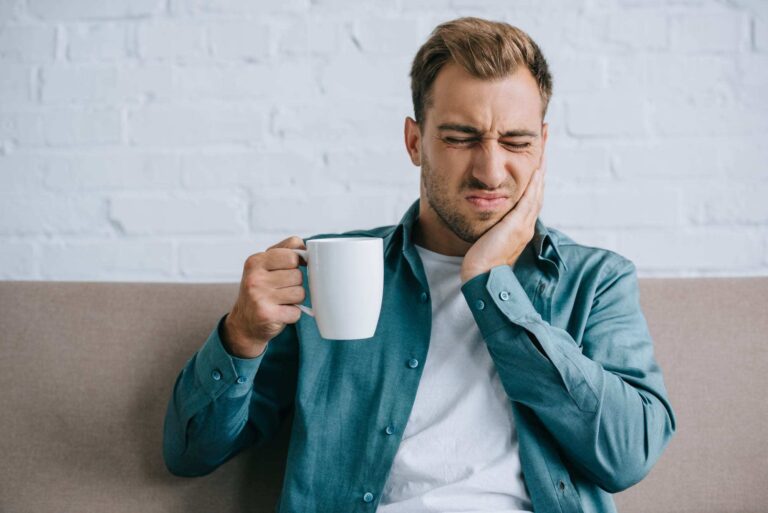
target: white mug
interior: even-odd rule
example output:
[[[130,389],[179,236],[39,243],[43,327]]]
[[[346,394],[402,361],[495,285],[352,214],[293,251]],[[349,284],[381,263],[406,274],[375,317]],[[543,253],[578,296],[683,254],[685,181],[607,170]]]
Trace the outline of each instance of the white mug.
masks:
[[[371,237],[313,239],[307,242],[307,250],[294,249],[307,263],[311,309],[301,305],[296,305],[305,313],[315,318],[320,334],[323,338],[345,340],[370,338],[374,336],[380,313],[383,296],[383,239]]]

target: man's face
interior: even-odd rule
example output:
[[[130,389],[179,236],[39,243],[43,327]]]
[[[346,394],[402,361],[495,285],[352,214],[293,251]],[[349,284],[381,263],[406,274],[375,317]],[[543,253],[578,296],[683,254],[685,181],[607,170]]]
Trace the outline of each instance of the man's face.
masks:
[[[434,236],[450,239],[456,237],[466,243],[473,243],[514,207],[522,196],[535,169],[539,167],[547,136],[547,125],[543,123],[541,99],[536,81],[524,66],[502,79],[492,81],[475,78],[454,63],[448,63],[438,74],[431,89],[431,105],[427,108],[422,132],[411,118],[406,119],[406,144],[414,164],[421,166],[421,222]],[[482,201],[477,196],[497,199]]]

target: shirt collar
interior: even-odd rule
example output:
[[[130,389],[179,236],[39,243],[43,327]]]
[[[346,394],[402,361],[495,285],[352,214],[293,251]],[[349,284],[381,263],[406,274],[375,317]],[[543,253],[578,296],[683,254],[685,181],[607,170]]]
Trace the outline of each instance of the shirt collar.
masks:
[[[559,267],[562,263],[563,270],[567,270],[567,266],[554,238],[548,229],[541,220],[537,217],[535,225],[534,234],[531,243],[539,259],[547,258],[550,247],[555,260],[555,264]],[[394,235],[399,231],[402,235],[401,244],[401,248],[402,252],[408,254],[412,251],[415,250],[412,237],[415,222],[418,218],[420,201],[418,198],[407,210],[400,221],[395,230]],[[393,244],[397,238],[393,236],[389,238],[385,252],[389,253]]]

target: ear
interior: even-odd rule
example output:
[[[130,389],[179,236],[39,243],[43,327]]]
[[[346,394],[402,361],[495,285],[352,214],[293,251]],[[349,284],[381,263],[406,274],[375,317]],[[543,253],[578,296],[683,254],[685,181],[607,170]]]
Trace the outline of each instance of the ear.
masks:
[[[406,116],[404,128],[404,136],[406,148],[412,162],[416,166],[421,166],[421,161],[420,149],[421,145],[421,135],[419,126],[414,119]]]

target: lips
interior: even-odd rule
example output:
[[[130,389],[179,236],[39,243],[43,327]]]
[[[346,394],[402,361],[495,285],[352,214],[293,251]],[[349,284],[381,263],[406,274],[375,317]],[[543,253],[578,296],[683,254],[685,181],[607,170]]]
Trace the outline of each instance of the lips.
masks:
[[[494,208],[505,204],[508,198],[506,196],[496,195],[473,195],[466,198],[468,202],[476,207],[483,209]]]

